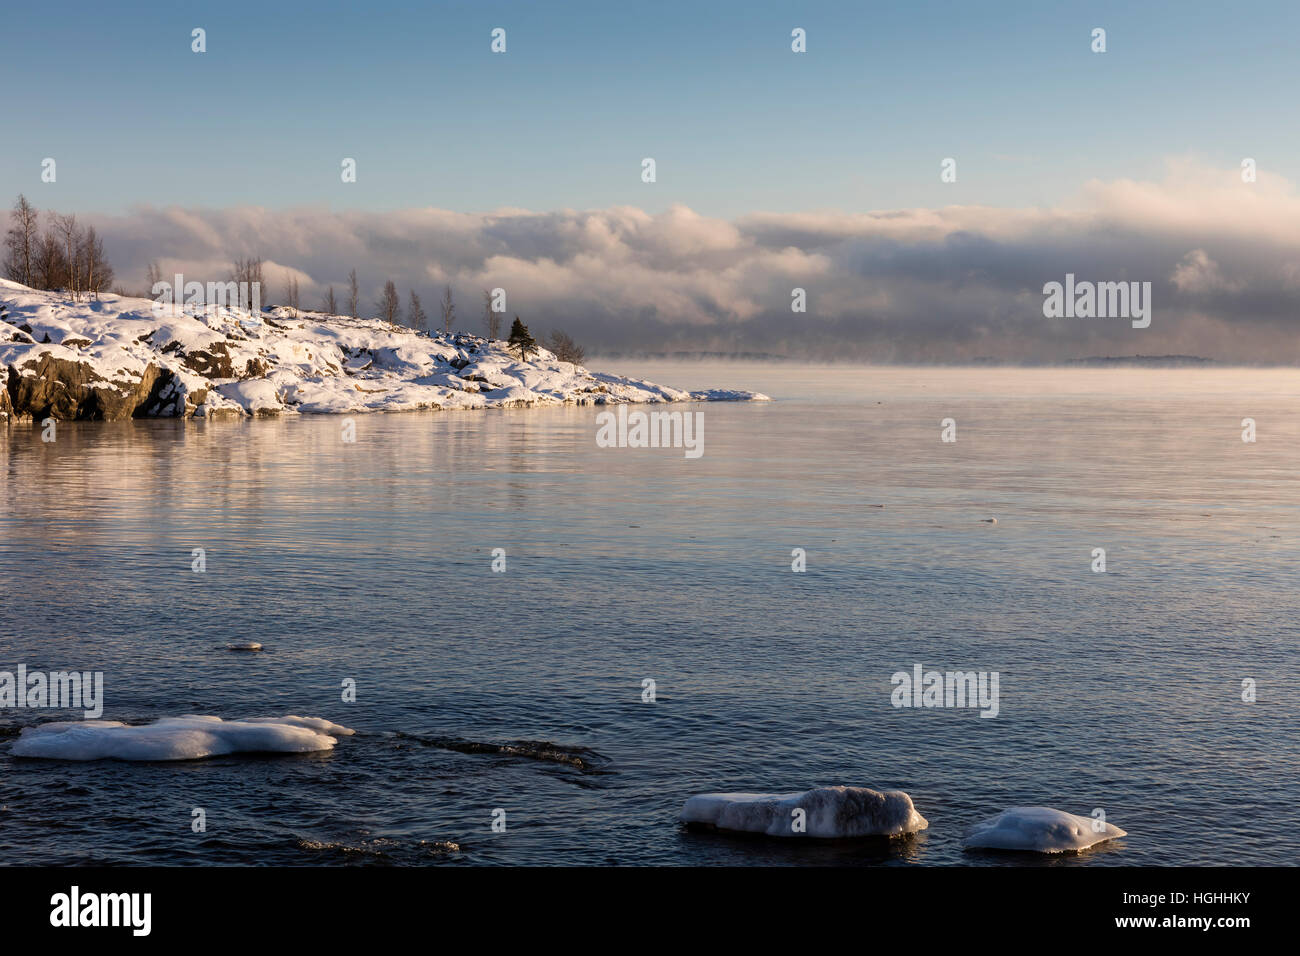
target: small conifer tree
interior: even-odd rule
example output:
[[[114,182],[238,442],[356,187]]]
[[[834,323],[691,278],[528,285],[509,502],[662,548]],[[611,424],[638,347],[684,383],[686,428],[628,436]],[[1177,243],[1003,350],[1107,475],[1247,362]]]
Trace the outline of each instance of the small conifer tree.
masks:
[[[509,347],[518,351],[521,361],[527,361],[528,354],[538,352],[538,345],[518,316],[516,316],[511,328],[508,341]]]

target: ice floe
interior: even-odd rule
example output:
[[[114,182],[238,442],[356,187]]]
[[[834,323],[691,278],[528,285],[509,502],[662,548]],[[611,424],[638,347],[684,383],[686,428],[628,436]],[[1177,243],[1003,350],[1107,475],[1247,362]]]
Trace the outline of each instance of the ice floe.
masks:
[[[116,721],[51,722],[24,729],[12,748],[13,756],[82,761],[109,759],[133,761],[189,760],[241,752],[312,752],[332,749],[337,742],[334,735],[352,735],[355,731],[323,719],[294,716],[250,718],[226,721],[218,717],[187,715],[134,726]]]
[[[880,791],[863,787],[835,786],[781,794],[741,793],[710,793],[689,797],[678,819],[689,825],[714,827],[721,830],[755,833],[784,837],[847,838],[869,836],[900,836],[926,829],[929,823],[915,809],[909,795],[900,791]]]
[[[1127,835],[1125,831],[1109,823],[1047,807],[1014,807],[976,825],[966,837],[965,846],[971,848],[1014,850],[1048,853],[1077,852],[1102,842]]]

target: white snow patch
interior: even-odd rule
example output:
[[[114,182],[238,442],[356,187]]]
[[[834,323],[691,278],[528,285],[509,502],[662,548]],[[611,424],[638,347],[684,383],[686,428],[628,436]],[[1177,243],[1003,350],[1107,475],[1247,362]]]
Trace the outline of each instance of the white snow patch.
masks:
[[[981,848],[1056,853],[1076,852],[1111,839],[1126,836],[1126,831],[1105,822],[1094,830],[1094,818],[1069,813],[1047,807],[1014,807],[976,825],[966,837],[965,844],[968,848]]]
[[[160,417],[291,412],[343,414],[420,409],[500,408],[537,405],[769,400],[758,393],[725,389],[688,391],[586,369],[558,359],[545,348],[521,362],[501,340],[490,341],[470,333],[424,333],[377,320],[271,308],[259,317],[221,306],[186,306],[184,314],[155,316],[151,300],[102,294],[97,301],[73,301],[64,295],[3,282],[0,295],[10,315],[0,326],[0,377],[13,367],[19,375],[31,376],[45,355],[81,364],[108,381],[127,387],[137,383],[152,364],[166,385],[159,401],[141,409],[142,414]]]
[[[683,823],[711,825],[719,829],[787,837],[846,838],[868,836],[898,836],[926,829],[929,822],[916,811],[909,795],[901,791],[880,791],[863,787],[834,786],[782,794],[740,793],[712,793],[693,796],[687,800],[679,818]],[[806,812],[806,832],[797,832],[793,826],[796,808]]]
[[[217,390],[224,397],[236,403],[247,413],[253,414],[285,411],[285,404],[281,402],[275,384],[268,379],[255,379],[220,385]]]
[[[323,719],[292,716],[225,721],[215,716],[186,716],[161,719],[146,725],[131,726],[117,721],[52,722],[24,729],[12,748],[13,756],[82,761],[109,759],[133,761],[189,760],[241,752],[309,752],[333,749],[337,741],[333,735],[351,735],[355,731]]]

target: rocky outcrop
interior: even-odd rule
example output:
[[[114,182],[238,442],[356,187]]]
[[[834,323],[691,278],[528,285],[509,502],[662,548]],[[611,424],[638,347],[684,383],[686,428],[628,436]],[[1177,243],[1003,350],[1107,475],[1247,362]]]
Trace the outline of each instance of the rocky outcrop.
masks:
[[[236,357],[231,354],[231,345],[225,342],[210,343],[207,347],[186,350],[180,342],[172,342],[161,351],[176,355],[184,366],[204,378],[217,380],[244,379],[265,376],[269,370],[267,363],[259,358],[244,358],[236,366]]]
[[[84,419],[113,421],[133,417],[150,395],[159,376],[159,367],[149,363],[138,376],[109,379],[100,374],[90,363],[45,354],[9,368],[6,395],[9,407],[22,419],[42,420],[48,417],[58,420]]]

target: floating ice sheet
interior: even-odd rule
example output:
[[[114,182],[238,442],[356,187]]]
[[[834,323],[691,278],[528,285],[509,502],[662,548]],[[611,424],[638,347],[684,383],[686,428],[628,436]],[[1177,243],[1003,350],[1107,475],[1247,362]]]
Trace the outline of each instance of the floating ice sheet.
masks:
[[[929,824],[915,809],[909,795],[900,791],[879,791],[862,787],[835,786],[781,794],[739,793],[713,793],[694,796],[687,800],[679,819],[687,824],[708,825],[724,830],[790,837],[846,838],[868,836],[898,836],[925,829]],[[801,820],[804,827],[801,831],[797,823]],[[804,810],[802,818],[795,810]]]
[[[12,748],[13,756],[83,761],[107,759],[134,761],[188,760],[241,752],[308,752],[332,749],[337,742],[334,735],[352,735],[352,730],[324,719],[289,716],[274,718],[254,718],[226,721],[214,716],[187,716],[161,719],[150,724],[133,726],[117,721],[52,722],[24,729]]]
[[[1016,850],[1049,853],[1077,852],[1102,842],[1127,835],[1125,831],[1108,823],[1046,807],[1014,807],[976,825],[967,836],[964,844],[969,848]]]

